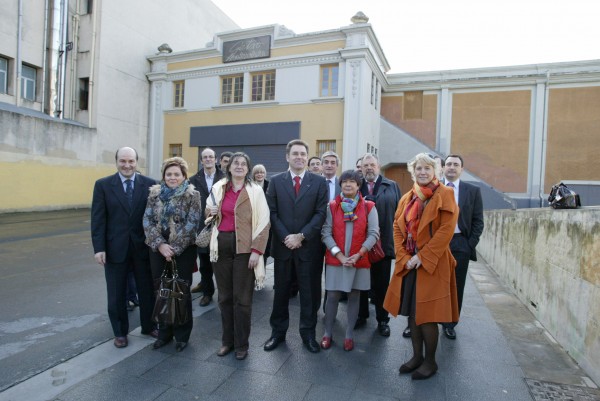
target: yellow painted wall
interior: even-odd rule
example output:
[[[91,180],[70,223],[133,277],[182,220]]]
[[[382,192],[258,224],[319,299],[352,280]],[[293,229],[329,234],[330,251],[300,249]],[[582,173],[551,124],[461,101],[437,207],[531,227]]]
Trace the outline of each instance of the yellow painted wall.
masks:
[[[80,207],[87,207],[91,205],[92,196],[94,184],[96,180],[105,176],[116,173],[116,166],[87,167],[67,164],[59,165],[50,165],[38,161],[26,160],[19,162],[0,162],[0,181],[4,187],[0,194],[0,212],[62,209]]]
[[[381,113],[384,118],[391,123],[401,128],[428,146],[434,149],[436,146],[437,116],[438,100],[436,94],[422,95],[421,115],[416,118],[408,118],[405,112],[405,105],[406,97],[402,95],[396,96],[388,96],[382,97],[381,106]]]
[[[463,156],[466,168],[478,175],[486,182],[502,191],[519,193],[527,191],[529,141],[530,137],[531,91],[527,90],[513,91],[461,93],[453,93],[451,152]]]
[[[313,104],[278,106],[260,108],[234,109],[227,109],[171,114],[164,114],[164,138],[163,157],[167,157],[169,149],[169,144],[181,143],[183,147],[183,158],[189,163],[190,171],[194,172],[198,170],[198,148],[189,146],[190,140],[190,128],[197,126],[248,124],[301,121],[301,138],[308,143],[311,157],[316,153],[316,140],[336,140],[336,149],[342,158],[341,152],[343,145],[343,103],[328,103],[324,104]]]
[[[275,48],[271,49],[271,57],[277,57],[297,55],[311,53],[327,51],[337,51],[345,46],[345,40],[341,40],[339,41],[335,41],[311,44],[307,45],[290,46],[283,48]],[[167,71],[172,71],[222,65],[222,56],[217,57],[203,58],[194,60],[168,63]]]
[[[548,108],[548,133],[546,165],[544,184],[545,192],[549,193],[552,185],[557,183],[561,180],[599,180],[600,160],[598,153],[600,142],[600,87],[586,87],[584,88],[563,88],[550,90]]]
[[[215,57],[198,59],[187,61],[177,62],[167,64],[167,70],[170,71],[189,69],[205,67],[221,64],[223,58],[219,56],[220,57]]]

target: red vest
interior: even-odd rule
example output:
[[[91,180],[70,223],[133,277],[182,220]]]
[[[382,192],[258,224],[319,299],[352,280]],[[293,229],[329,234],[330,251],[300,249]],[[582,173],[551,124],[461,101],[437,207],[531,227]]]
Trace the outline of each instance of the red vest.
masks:
[[[349,256],[358,253],[367,236],[367,229],[368,225],[367,218],[368,214],[374,205],[374,202],[364,200],[361,194],[359,201],[355,209],[355,213],[357,218],[353,223],[353,232]],[[343,219],[344,213],[340,206],[341,200],[341,196],[337,196],[334,200],[330,201],[329,205],[332,216],[332,234],[333,238],[343,254],[345,254],[346,223]],[[325,258],[326,264],[330,265],[341,266],[341,262],[327,249]],[[371,268],[367,253],[353,266],[356,268]]]

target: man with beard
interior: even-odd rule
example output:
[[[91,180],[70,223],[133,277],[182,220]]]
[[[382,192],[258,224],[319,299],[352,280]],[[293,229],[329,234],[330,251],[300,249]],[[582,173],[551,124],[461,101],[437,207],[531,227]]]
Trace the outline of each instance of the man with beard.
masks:
[[[372,264],[370,271],[371,275],[371,295],[375,308],[379,334],[385,337],[390,336],[389,313],[382,307],[389,283],[391,271],[391,262],[395,257],[393,230],[393,221],[397,206],[401,196],[400,189],[396,183],[380,175],[380,165],[377,156],[367,152],[362,158],[361,167],[364,179],[363,183],[360,189],[361,193],[365,199],[375,202],[379,220],[380,238],[385,258],[378,262]],[[355,328],[359,328],[366,325],[366,321],[369,316],[369,291],[362,291],[361,296],[359,313]]]

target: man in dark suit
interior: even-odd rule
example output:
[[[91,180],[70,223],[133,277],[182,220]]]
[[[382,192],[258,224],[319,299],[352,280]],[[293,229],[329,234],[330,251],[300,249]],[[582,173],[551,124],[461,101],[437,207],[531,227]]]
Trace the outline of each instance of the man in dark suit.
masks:
[[[321,157],[321,164],[322,172],[328,186],[328,201],[335,199],[335,197],[341,193],[341,188],[338,177],[336,175],[338,166],[340,165],[339,156],[334,151],[326,151]],[[322,243],[322,254],[320,262],[323,266],[326,250],[326,246]],[[323,311],[325,311],[325,305],[327,298],[327,293],[326,291],[323,300]],[[347,294],[344,292],[340,300],[347,300]]]
[[[125,147],[118,150],[115,156],[118,173],[113,175],[97,180],[94,187],[91,216],[91,229],[95,260],[104,267],[107,287],[108,313],[115,337],[114,344],[118,349],[128,345],[127,336],[129,329],[126,294],[127,278],[130,265],[133,269],[138,292],[142,333],[157,337],[158,333],[152,321],[152,314],[154,303],[154,293],[152,276],[149,264],[149,249],[146,244],[142,221],[150,187],[156,183],[154,180],[136,173],[138,154],[133,148]]]
[[[482,198],[480,188],[460,180],[464,165],[462,157],[458,155],[453,154],[446,156],[444,167],[445,184],[453,188],[459,209],[459,216],[454,236],[450,244],[452,254],[458,263],[455,270],[459,308],[459,314],[462,306],[463,296],[469,262],[469,260],[476,261],[476,248],[484,227]],[[456,339],[455,329],[456,323],[445,323],[442,330],[448,339]]]
[[[315,339],[315,330],[321,295],[321,269],[317,260],[321,254],[321,229],[325,219],[328,196],[327,185],[323,177],[306,171],[308,156],[308,144],[298,139],[288,142],[286,149],[286,158],[289,164],[289,171],[273,176],[266,193],[271,215],[271,227],[273,233],[271,255],[274,259],[274,277],[275,281],[273,307],[270,319],[272,334],[264,346],[265,351],[271,351],[284,341],[289,325],[289,297],[292,266],[296,269],[300,298],[300,316],[299,331],[305,346],[311,353],[319,352],[320,348]]]
[[[190,183],[194,185],[196,189],[201,194],[201,219],[199,229],[200,232],[204,227],[204,220],[206,204],[213,184],[217,182],[224,177],[224,173],[219,169],[216,168],[216,153],[210,148],[205,148],[201,153],[201,161],[203,168],[198,171],[194,176],[190,178]],[[202,292],[203,296],[200,298],[199,305],[204,307],[210,304],[215,291],[215,287],[213,279],[213,270],[210,260],[208,247],[203,248],[198,248],[198,254],[200,262],[200,268],[201,280],[199,284],[191,290],[194,292]]]
[[[383,307],[383,303],[390,280],[391,268],[391,262],[395,257],[393,230],[393,220],[401,194],[399,187],[395,182],[380,175],[380,164],[376,155],[367,152],[362,158],[361,165],[364,180],[360,190],[363,197],[374,202],[378,215],[382,248],[385,254],[385,258],[371,266],[370,270],[371,280],[371,297],[375,307],[379,335],[386,337],[390,336],[389,319],[389,314]],[[359,313],[355,328],[364,326],[369,315],[369,291],[361,291]]]

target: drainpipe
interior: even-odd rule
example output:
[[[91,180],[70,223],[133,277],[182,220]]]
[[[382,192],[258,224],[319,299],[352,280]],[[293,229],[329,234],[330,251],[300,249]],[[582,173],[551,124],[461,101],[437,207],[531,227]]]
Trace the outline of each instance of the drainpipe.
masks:
[[[60,49],[62,50],[62,54],[60,62],[60,72],[58,100],[60,105],[60,110],[61,112],[59,118],[62,119],[64,118],[65,110],[65,89],[66,85],[65,80],[66,80],[67,52],[67,38],[68,16],[68,5],[67,0],[61,0],[62,15],[61,16],[61,44]]]
[[[53,117],[57,117],[56,112],[59,106],[58,95],[57,97],[58,66],[60,46],[60,17],[61,13],[59,0],[52,0],[52,12],[50,32],[49,56],[50,60],[48,71],[48,77],[49,81],[48,88],[48,114]]]
[[[47,52],[48,30],[49,8],[49,0],[45,0],[44,26],[43,51],[42,72],[42,84],[41,88],[42,92],[41,98],[42,112],[46,114],[47,110],[45,103],[46,99],[46,78],[48,71],[46,64],[47,60]]]
[[[76,73],[77,69],[77,58],[78,40],[78,36],[80,17],[80,3],[78,0],[76,3],[76,11],[72,18],[73,44],[73,48],[74,52],[71,56],[71,63],[70,72],[71,82],[70,95],[71,99],[69,111],[69,118],[74,119],[75,117],[75,112],[78,99],[77,87],[78,81],[78,77]]]
[[[92,39],[90,55],[90,67],[89,82],[88,105],[88,127],[92,128],[93,114],[94,89],[95,81],[94,73],[95,59],[96,37],[97,23],[97,19],[98,1],[93,1],[92,22]]]
[[[21,101],[21,85],[22,69],[21,52],[22,30],[23,8],[23,0],[18,0],[18,11],[17,46],[17,77],[15,99],[15,105],[19,108]]]
[[[544,100],[543,123],[542,138],[541,155],[540,178],[539,183],[540,181],[539,197],[540,207],[543,207],[545,198],[544,193],[544,181],[546,158],[547,140],[548,112],[549,94],[550,72],[548,69],[546,72],[546,79]]]

